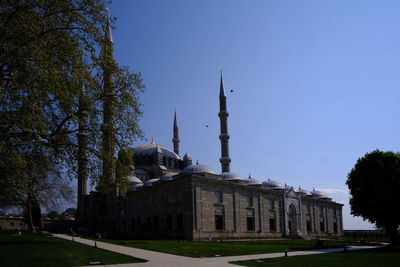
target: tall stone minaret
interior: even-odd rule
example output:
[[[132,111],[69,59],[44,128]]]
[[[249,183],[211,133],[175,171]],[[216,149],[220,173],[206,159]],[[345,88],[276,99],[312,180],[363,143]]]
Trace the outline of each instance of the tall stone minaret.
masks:
[[[172,143],[173,141],[174,152],[179,155],[179,145],[180,141],[179,136],[179,130],[177,122],[176,113],[176,108],[175,111],[174,115],[173,132],[173,136]]]
[[[102,53],[103,59],[102,65],[103,71],[103,123],[101,128],[102,132],[102,169],[103,171],[100,186],[101,190],[110,191],[112,185],[115,181],[115,161],[114,157],[115,151],[115,129],[114,125],[115,115],[114,107],[115,103],[113,74],[115,67],[115,63],[113,57],[113,44],[109,10],[107,10],[108,14],[108,20],[105,31],[105,39]]]
[[[80,93],[79,102],[78,125],[79,125],[77,137],[78,137],[78,187],[77,210],[78,221],[84,221],[84,208],[85,210],[84,201],[84,197],[87,193],[88,164],[87,145],[88,147],[88,131],[87,127],[88,113],[88,102],[84,86],[82,86],[81,95]]]
[[[228,118],[229,114],[227,110],[226,97],[226,95],[223,82],[222,72],[221,71],[220,90],[219,98],[220,106],[220,111],[218,115],[220,119],[220,128],[221,132],[219,136],[219,138],[221,142],[221,156],[220,160],[221,164],[222,172],[229,172],[230,170],[230,164],[231,160],[229,156],[229,145],[228,122]]]

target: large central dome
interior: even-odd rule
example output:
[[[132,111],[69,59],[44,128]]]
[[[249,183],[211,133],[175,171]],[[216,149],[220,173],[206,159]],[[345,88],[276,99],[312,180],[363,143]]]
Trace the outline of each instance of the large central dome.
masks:
[[[157,144],[151,143],[152,144],[147,144],[136,147],[133,148],[133,150],[134,154],[139,155],[151,155],[157,152],[156,150],[158,149],[161,150],[161,153],[168,158],[179,159],[180,159],[179,155],[178,155],[174,152],[168,148]]]

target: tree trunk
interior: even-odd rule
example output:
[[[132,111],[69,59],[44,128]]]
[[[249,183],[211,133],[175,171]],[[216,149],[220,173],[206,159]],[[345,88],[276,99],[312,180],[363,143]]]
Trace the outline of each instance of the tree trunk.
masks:
[[[32,200],[29,196],[28,199],[28,203],[27,207],[28,217],[28,224],[29,228],[32,233],[36,233],[36,229],[33,221],[32,208]]]

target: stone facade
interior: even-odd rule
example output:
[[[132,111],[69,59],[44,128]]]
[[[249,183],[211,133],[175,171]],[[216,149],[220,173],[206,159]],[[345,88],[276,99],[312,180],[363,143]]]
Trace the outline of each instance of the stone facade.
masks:
[[[280,238],[285,237],[302,238],[333,237],[343,235],[342,214],[342,204],[336,203],[325,197],[321,198],[316,194],[308,194],[295,190],[291,187],[281,188],[271,188],[262,184],[250,185],[240,181],[223,181],[219,175],[207,173],[195,173],[185,174],[175,175],[173,180],[167,181],[158,181],[147,187],[143,187],[130,191],[126,197],[109,201],[116,204],[116,214],[112,217],[102,214],[102,208],[105,204],[101,195],[92,194],[92,205],[90,209],[94,211],[91,216],[90,225],[99,232],[111,233],[138,238],[178,238],[195,240],[214,239],[267,238]]]

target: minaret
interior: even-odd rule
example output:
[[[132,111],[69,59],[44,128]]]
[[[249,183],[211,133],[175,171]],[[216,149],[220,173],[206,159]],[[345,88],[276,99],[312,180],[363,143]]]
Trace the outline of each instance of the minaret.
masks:
[[[87,193],[88,164],[87,150],[88,138],[87,126],[88,112],[88,104],[87,97],[85,93],[85,89],[82,85],[81,95],[80,93],[79,102],[78,125],[79,125],[77,137],[78,137],[78,187],[77,210],[77,216],[80,221],[84,221],[84,211],[85,207],[84,202],[84,197]]]
[[[105,38],[103,50],[102,66],[103,70],[103,124],[101,129],[102,131],[102,162],[103,168],[102,179],[100,185],[101,189],[107,191],[111,190],[111,186],[115,181],[115,161],[114,157],[115,151],[115,129],[114,125],[115,115],[114,106],[115,102],[114,89],[113,75],[115,64],[113,57],[113,43],[111,31],[111,27],[109,10],[107,10],[108,19],[105,31]]]
[[[230,164],[231,160],[229,156],[229,145],[228,122],[228,118],[229,114],[227,110],[226,97],[226,95],[223,82],[222,72],[221,70],[220,91],[219,97],[220,107],[220,111],[218,115],[220,119],[220,128],[221,132],[219,136],[219,138],[221,142],[221,156],[220,160],[221,164],[222,172],[229,172],[230,170]]]
[[[179,154],[179,145],[180,141],[179,136],[179,130],[177,122],[176,113],[176,108],[175,110],[174,116],[173,131],[173,137],[172,141],[173,143],[174,151],[178,156]]]

